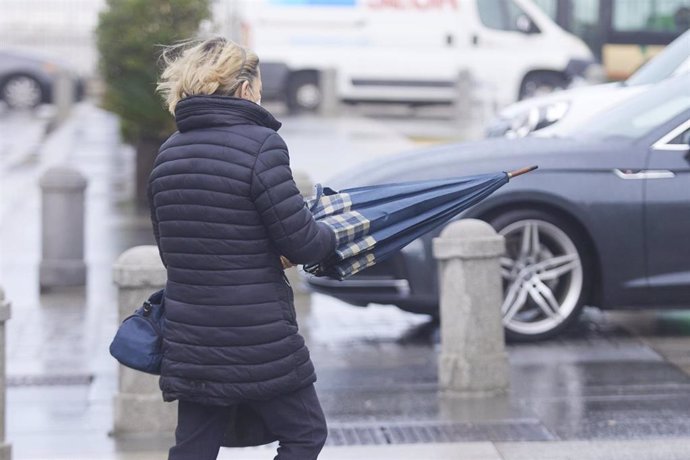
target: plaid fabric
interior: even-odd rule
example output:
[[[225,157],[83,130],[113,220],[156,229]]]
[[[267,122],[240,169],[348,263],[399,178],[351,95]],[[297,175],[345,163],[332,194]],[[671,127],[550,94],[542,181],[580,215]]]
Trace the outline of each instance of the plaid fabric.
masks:
[[[350,260],[345,261],[335,266],[334,268],[341,280],[357,273],[368,267],[375,265],[376,261],[375,257],[373,253],[368,253]]]
[[[328,262],[313,266],[303,267],[310,273],[320,275],[328,273],[342,279],[350,276],[366,268],[375,264],[375,256],[370,252],[357,257],[361,252],[370,251],[375,245],[377,240],[368,234],[371,222],[360,213],[352,210],[352,201],[350,195],[346,193],[338,193],[331,195],[322,195],[306,200],[307,206],[311,211],[315,219],[326,224],[334,231],[337,241],[337,248],[334,255]]]
[[[356,211],[350,211],[343,214],[337,214],[318,219],[317,220],[326,224],[333,229],[336,235],[338,248],[353,242],[366,236],[370,227],[370,221],[360,213]]]
[[[328,216],[345,213],[350,211],[352,206],[352,202],[349,194],[345,193],[340,193],[332,195],[321,195],[318,199],[312,198],[306,201],[308,207],[314,216],[314,218],[318,220]]]
[[[372,249],[376,245],[376,240],[373,236],[369,235],[359,239],[351,243],[337,249],[336,250],[337,255],[340,260],[344,260],[350,257],[352,257],[364,251]]]

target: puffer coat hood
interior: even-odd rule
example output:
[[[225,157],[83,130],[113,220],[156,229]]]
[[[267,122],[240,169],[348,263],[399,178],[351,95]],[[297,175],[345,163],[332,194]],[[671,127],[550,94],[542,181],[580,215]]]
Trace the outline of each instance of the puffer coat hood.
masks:
[[[292,178],[287,147],[277,132],[281,125],[269,112],[253,102],[229,96],[192,96],[178,102],[175,115],[178,131],[166,140],[159,150],[148,183],[148,195],[154,234],[167,274],[165,293],[166,317],[163,328],[163,357],[160,384],[165,401],[181,399],[209,405],[229,405],[248,400],[270,399],[313,383],[316,378],[307,347],[298,332],[292,293],[281,266],[280,254],[297,264],[318,262],[333,252],[336,241],[331,229],[313,219]]]

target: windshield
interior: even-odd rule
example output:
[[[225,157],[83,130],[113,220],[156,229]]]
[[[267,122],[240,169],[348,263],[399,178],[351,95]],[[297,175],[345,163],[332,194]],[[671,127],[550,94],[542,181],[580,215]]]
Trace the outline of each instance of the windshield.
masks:
[[[690,69],[687,64],[690,59],[690,30],[676,39],[659,54],[653,58],[626,80],[626,85],[640,85],[656,83],[673,75],[677,69],[683,67],[686,73]]]
[[[690,74],[673,78],[653,86],[640,94],[620,104],[609,110],[597,114],[581,124],[552,133],[559,137],[571,137],[600,139],[618,137],[633,139],[642,138],[655,128],[667,122],[685,111],[690,110]]]

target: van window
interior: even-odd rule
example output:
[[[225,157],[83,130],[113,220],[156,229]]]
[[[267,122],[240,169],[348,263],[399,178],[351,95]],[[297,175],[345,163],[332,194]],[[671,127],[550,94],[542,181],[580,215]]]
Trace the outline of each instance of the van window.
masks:
[[[517,26],[518,20],[521,16],[529,17],[520,7],[510,0],[482,0],[477,2],[480,19],[483,25],[488,28],[506,31],[520,31]]]
[[[519,17],[525,17],[531,20],[530,16],[525,13],[519,6],[512,1],[509,0],[505,2],[507,15],[506,20],[506,30],[516,31],[520,31],[517,25]],[[535,28],[534,24],[532,27]]]
[[[554,21],[558,21],[558,5],[557,0],[533,0],[535,4],[536,4]]]
[[[477,3],[480,19],[483,25],[488,28],[501,30],[505,30],[503,11],[503,0],[482,0]]]

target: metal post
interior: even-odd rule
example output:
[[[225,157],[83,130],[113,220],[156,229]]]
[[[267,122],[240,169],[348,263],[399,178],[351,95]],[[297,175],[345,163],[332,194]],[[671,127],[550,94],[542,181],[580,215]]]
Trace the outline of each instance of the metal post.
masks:
[[[67,70],[62,70],[56,76],[53,86],[53,99],[56,109],[55,120],[58,125],[68,117],[71,111],[75,98],[75,83],[71,74]]]
[[[433,255],[439,262],[439,275],[441,330],[441,354],[439,362],[439,385],[442,392],[451,396],[478,397],[504,393],[508,386],[508,370],[500,308],[503,299],[499,257],[504,253],[505,244],[504,238],[498,235],[490,225],[482,221],[470,219],[451,222],[433,242]]]
[[[113,434],[117,435],[143,433],[168,433],[175,430],[176,423],[176,403],[166,403],[162,400],[161,391],[158,384],[158,377],[130,369],[120,365],[118,372],[118,390],[114,398],[114,423]],[[133,247],[122,253],[113,265],[113,279],[118,288],[119,321],[130,315],[155,291],[165,287],[167,275],[166,270],[161,261],[158,248],[153,245]]]
[[[300,276],[298,267],[292,267],[285,271],[294,293],[295,299],[295,305],[301,314],[307,313],[311,302],[310,292],[305,285]],[[300,171],[295,171],[293,175],[296,185],[302,196],[306,199],[314,194],[314,183],[306,172]]]
[[[6,411],[6,351],[5,324],[11,315],[10,303],[5,300],[5,295],[3,290],[0,286],[0,460],[11,460],[11,445],[6,442],[5,437],[6,431],[5,427]]]
[[[473,83],[471,75],[469,71],[463,70],[458,75],[455,85],[455,92],[454,109],[456,121],[459,123],[468,123],[472,118],[472,99]]]
[[[40,263],[39,281],[41,290],[54,287],[71,286],[85,286],[87,272],[84,257],[84,223],[85,203],[84,194],[87,182],[84,176],[76,170],[66,167],[54,167],[47,170],[40,179],[40,186],[42,190],[42,259]]]

